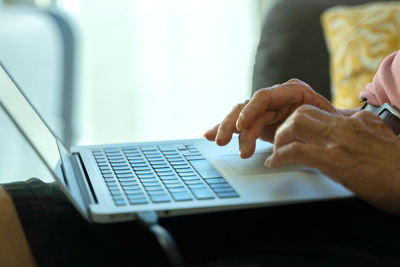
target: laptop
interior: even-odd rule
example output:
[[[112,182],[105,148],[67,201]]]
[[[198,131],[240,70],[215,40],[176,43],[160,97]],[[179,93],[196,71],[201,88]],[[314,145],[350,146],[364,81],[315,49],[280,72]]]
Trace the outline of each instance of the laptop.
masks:
[[[266,168],[263,163],[272,150],[272,144],[258,140],[255,153],[250,159],[241,159],[238,154],[238,140],[235,136],[228,146],[220,147],[203,139],[196,139],[150,142],[144,142],[66,147],[40,115],[2,63],[0,63],[0,105],[41,159],[70,201],[87,221],[99,223],[106,223],[135,220],[137,212],[148,211],[155,211],[159,217],[175,216],[179,215],[277,205],[351,197],[353,193],[329,179],[316,170],[290,165],[274,170]]]

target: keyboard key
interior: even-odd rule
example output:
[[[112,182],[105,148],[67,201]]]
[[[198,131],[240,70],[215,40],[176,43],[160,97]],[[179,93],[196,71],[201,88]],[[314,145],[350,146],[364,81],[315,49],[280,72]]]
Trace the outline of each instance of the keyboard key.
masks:
[[[182,185],[181,187],[176,187],[168,188],[168,191],[172,193],[173,192],[187,192],[186,187],[185,189]]]
[[[192,170],[192,168],[188,165],[190,164],[185,163],[184,164],[174,165],[174,167],[176,170],[180,169],[184,170],[188,169]]]
[[[133,181],[120,181],[120,184],[124,186],[131,185],[137,185],[137,182]]]
[[[125,168],[129,168],[129,165],[124,163],[120,164],[122,163],[118,164],[112,164],[112,167],[115,168],[121,168],[121,167]]]
[[[122,177],[117,179],[120,181],[129,182],[135,181],[133,182],[137,182],[137,179],[134,177]]]
[[[147,174],[139,174],[137,175],[140,179],[145,178],[155,178],[155,175],[151,173]]]
[[[146,192],[151,196],[156,195],[166,194],[165,190],[155,190],[154,191],[150,191]]]
[[[227,183],[225,181],[225,183],[209,184],[211,188],[215,189],[218,188],[225,188],[230,187],[228,188],[232,187]]]
[[[200,188],[196,189],[191,189],[192,192],[197,199],[202,200],[207,199],[211,199],[215,198],[211,191],[207,188]]]
[[[130,165],[135,164],[146,164],[147,166],[147,162],[141,159],[137,159],[139,160],[130,160],[128,161],[132,164]]]
[[[174,200],[179,201],[188,201],[193,199],[191,195],[187,192],[183,191],[184,192],[171,192],[171,194]]]
[[[174,173],[176,172],[170,171],[164,171],[166,172],[161,172],[157,173],[160,177],[173,176],[177,175]]]
[[[156,186],[152,186],[146,187],[146,190],[149,191],[155,191],[164,190],[162,186],[160,185]]]
[[[181,172],[180,171],[179,176],[184,177],[190,176],[189,177],[197,175],[196,176],[198,175],[194,172],[192,171],[190,172]]]
[[[115,200],[113,201],[120,200],[125,200],[123,195],[122,194],[120,195],[114,195],[111,197]]]
[[[169,158],[170,157],[175,157],[181,155],[179,153],[175,152],[165,152],[163,153],[165,157]]]
[[[207,183],[211,184],[226,183],[225,179],[221,177],[219,178],[215,178],[205,179]]]
[[[180,145],[176,148],[179,150],[186,150],[187,148],[187,146],[182,144],[183,145]]]
[[[166,187],[169,188],[181,187],[184,185],[180,182],[176,182],[176,183],[165,184]]]
[[[213,189],[215,193],[222,193],[231,192],[235,192],[235,190],[231,187],[225,187],[223,188],[217,188]]]
[[[132,156],[127,156],[127,159],[130,160],[143,160],[144,158],[140,155],[130,155]]]
[[[164,179],[178,178],[178,177],[175,173],[171,172],[172,173],[161,173],[157,175],[162,179],[163,179],[166,178]]]
[[[226,198],[239,197],[239,194],[236,192],[225,192],[221,193],[217,193],[217,196],[221,198]]]
[[[197,189],[208,188],[203,184],[188,184],[187,186],[191,189]]]
[[[123,191],[128,195],[136,195],[144,192],[143,191],[141,188],[139,188],[134,190],[133,189],[125,190]]]
[[[170,198],[167,194],[163,194],[161,195],[152,195],[150,196],[151,200],[153,203],[157,203],[170,202]]]
[[[117,190],[113,191],[115,190],[111,191],[110,192],[113,197],[120,197],[118,196],[122,197],[122,192],[120,191],[115,191]]]
[[[191,160],[205,160],[204,156],[200,155],[190,155],[186,156],[186,159],[190,161]]]
[[[145,166],[147,167],[134,167],[132,168],[136,171],[150,171],[149,167]]]
[[[125,160],[109,160],[112,166],[114,166],[114,162],[116,164],[126,164]]]
[[[180,179],[172,178],[174,179],[171,179],[163,180],[163,183],[166,184],[174,184],[180,182]]]
[[[166,158],[169,160],[167,161],[174,162],[181,161],[184,159],[180,156],[178,157],[170,157]]]
[[[189,167],[184,167],[186,168],[175,168],[178,173],[193,172],[193,169]]]
[[[148,202],[149,201],[145,198],[141,198],[139,199],[130,199],[128,200],[131,205],[134,205],[147,204]]]
[[[107,185],[110,191],[117,191],[118,190],[119,191],[120,190],[118,186],[116,185]]]
[[[146,198],[145,194],[142,192],[137,192],[139,193],[131,194],[127,195],[128,200],[133,199],[137,199]]]
[[[158,179],[155,177],[151,178],[140,178],[140,181],[143,182],[158,182]]]
[[[130,169],[128,165],[122,165],[118,166],[113,166],[114,171],[115,170],[122,171],[127,170],[125,171],[130,171]]]
[[[157,180],[157,182],[142,182],[143,186],[145,186],[145,188],[157,186],[160,186],[160,184]]]
[[[155,168],[167,167],[170,165],[166,163],[152,163],[152,167]]]
[[[173,172],[172,168],[168,167],[165,168],[165,167],[161,168],[157,168],[155,169],[157,173],[161,174],[164,173],[172,173],[170,172],[174,173]]]
[[[195,179],[193,180],[185,180],[184,182],[187,184],[203,184],[203,181],[199,179]]]
[[[183,160],[175,160],[169,163],[173,166],[173,167],[181,165],[187,165],[187,162],[186,161],[182,159]]]
[[[138,185],[140,184],[130,184],[126,185],[122,185],[122,186],[124,190],[124,191],[131,190],[140,190],[138,189],[142,190],[140,186]]]
[[[117,187],[117,183],[114,181],[106,181],[107,186],[110,187]]]
[[[182,180],[186,181],[191,180],[195,180],[200,178],[200,175],[199,177],[196,173],[195,175],[191,175],[185,176],[182,177]]]
[[[173,175],[169,176],[161,177],[160,178],[164,183],[164,181],[175,180],[177,179],[180,180],[178,177],[179,176]]]
[[[126,169],[124,170],[114,170],[114,171],[117,175],[118,177],[118,174],[133,174],[131,170],[130,169]]]
[[[127,173],[118,173],[115,175],[119,178],[132,177],[134,177],[134,174],[131,172]]]
[[[123,206],[128,204],[124,201],[126,200],[115,200],[114,203],[118,206]]]

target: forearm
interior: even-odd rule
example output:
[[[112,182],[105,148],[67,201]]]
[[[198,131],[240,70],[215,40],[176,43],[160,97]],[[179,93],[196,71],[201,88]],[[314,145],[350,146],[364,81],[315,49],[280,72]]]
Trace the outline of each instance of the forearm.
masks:
[[[0,266],[36,266],[33,256],[27,241],[15,207],[11,198],[4,188],[0,186],[0,212],[1,210],[0,219]]]

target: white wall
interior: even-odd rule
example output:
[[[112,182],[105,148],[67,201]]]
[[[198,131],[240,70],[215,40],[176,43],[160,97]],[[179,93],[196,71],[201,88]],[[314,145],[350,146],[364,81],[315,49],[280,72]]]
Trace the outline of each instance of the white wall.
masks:
[[[83,66],[81,98],[83,106],[79,113],[81,121],[81,144],[162,139],[201,137],[204,131],[218,122],[229,112],[233,105],[248,98],[250,93],[252,64],[255,50],[258,41],[260,16],[258,1],[230,0],[198,0],[194,1],[178,0],[165,1],[157,0],[114,1],[100,0],[87,0],[69,8],[75,11],[82,28],[83,52]]]

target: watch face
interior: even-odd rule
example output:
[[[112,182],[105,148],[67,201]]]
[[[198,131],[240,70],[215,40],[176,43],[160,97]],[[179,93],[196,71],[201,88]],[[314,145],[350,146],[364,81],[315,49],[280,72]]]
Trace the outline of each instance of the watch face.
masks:
[[[396,135],[399,135],[400,131],[400,119],[388,110],[386,108],[379,113],[379,117],[386,123],[391,127]]]
[[[391,127],[396,135],[400,135],[400,111],[396,108],[386,103],[379,107],[371,105],[366,103],[361,109],[366,110],[372,112],[376,114],[386,123]]]

